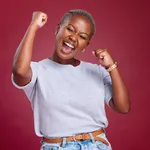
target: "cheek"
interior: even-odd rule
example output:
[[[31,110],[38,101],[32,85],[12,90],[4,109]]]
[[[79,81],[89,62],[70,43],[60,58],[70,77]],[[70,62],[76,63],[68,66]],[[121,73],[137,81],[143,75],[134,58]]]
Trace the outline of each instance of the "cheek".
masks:
[[[80,40],[79,41],[79,47],[84,48],[88,45],[88,41]]]
[[[67,35],[67,31],[65,29],[61,28],[58,32],[58,36],[63,37],[65,37]]]
[[[63,34],[64,34],[62,30],[60,30],[57,32],[56,39],[58,40],[62,38]]]

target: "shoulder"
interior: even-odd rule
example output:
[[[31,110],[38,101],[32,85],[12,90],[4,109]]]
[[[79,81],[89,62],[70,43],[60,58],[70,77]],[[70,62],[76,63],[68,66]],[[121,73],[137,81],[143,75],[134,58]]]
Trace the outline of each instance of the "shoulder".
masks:
[[[88,72],[99,74],[99,75],[104,76],[108,75],[108,72],[107,71],[102,65],[94,63],[82,61],[82,65],[87,71],[88,69]]]
[[[95,70],[99,71],[102,67],[101,65],[94,63],[83,61],[82,62],[82,66],[88,69]]]
[[[31,65],[35,65],[39,68],[43,68],[43,69],[48,67],[53,66],[52,60],[51,62],[48,58],[44,58],[46,59],[43,59],[39,61],[33,61],[32,60]]]

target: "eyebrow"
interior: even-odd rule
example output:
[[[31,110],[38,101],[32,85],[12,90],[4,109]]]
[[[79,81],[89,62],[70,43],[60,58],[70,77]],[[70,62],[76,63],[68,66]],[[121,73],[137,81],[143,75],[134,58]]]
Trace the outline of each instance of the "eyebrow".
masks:
[[[87,34],[85,35],[89,36],[89,34],[84,32],[80,32],[80,34]],[[76,29],[75,26],[71,25],[73,24],[67,24],[70,25],[74,28]]]

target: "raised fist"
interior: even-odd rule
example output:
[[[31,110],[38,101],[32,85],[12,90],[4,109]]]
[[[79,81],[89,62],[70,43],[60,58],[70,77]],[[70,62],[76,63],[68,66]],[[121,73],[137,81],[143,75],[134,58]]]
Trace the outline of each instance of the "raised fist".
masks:
[[[98,49],[94,51],[92,51],[93,55],[97,57],[98,61],[103,67],[108,68],[114,64],[114,61],[109,53],[107,49]]]
[[[44,13],[39,11],[35,11],[37,12],[33,12],[31,24],[35,25],[37,28],[40,28],[46,24],[48,16],[46,16],[48,15]]]

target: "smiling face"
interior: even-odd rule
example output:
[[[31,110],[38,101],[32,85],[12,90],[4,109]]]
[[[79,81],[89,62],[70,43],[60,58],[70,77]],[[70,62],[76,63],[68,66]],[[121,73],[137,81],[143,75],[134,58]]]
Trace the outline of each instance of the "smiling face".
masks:
[[[91,38],[92,29],[92,25],[90,21],[85,17],[80,15],[73,15],[63,22],[59,27],[58,25],[56,37],[55,50],[59,58],[63,59],[64,60],[71,59],[75,57],[76,55],[82,51],[84,51],[89,42],[89,41]]]

